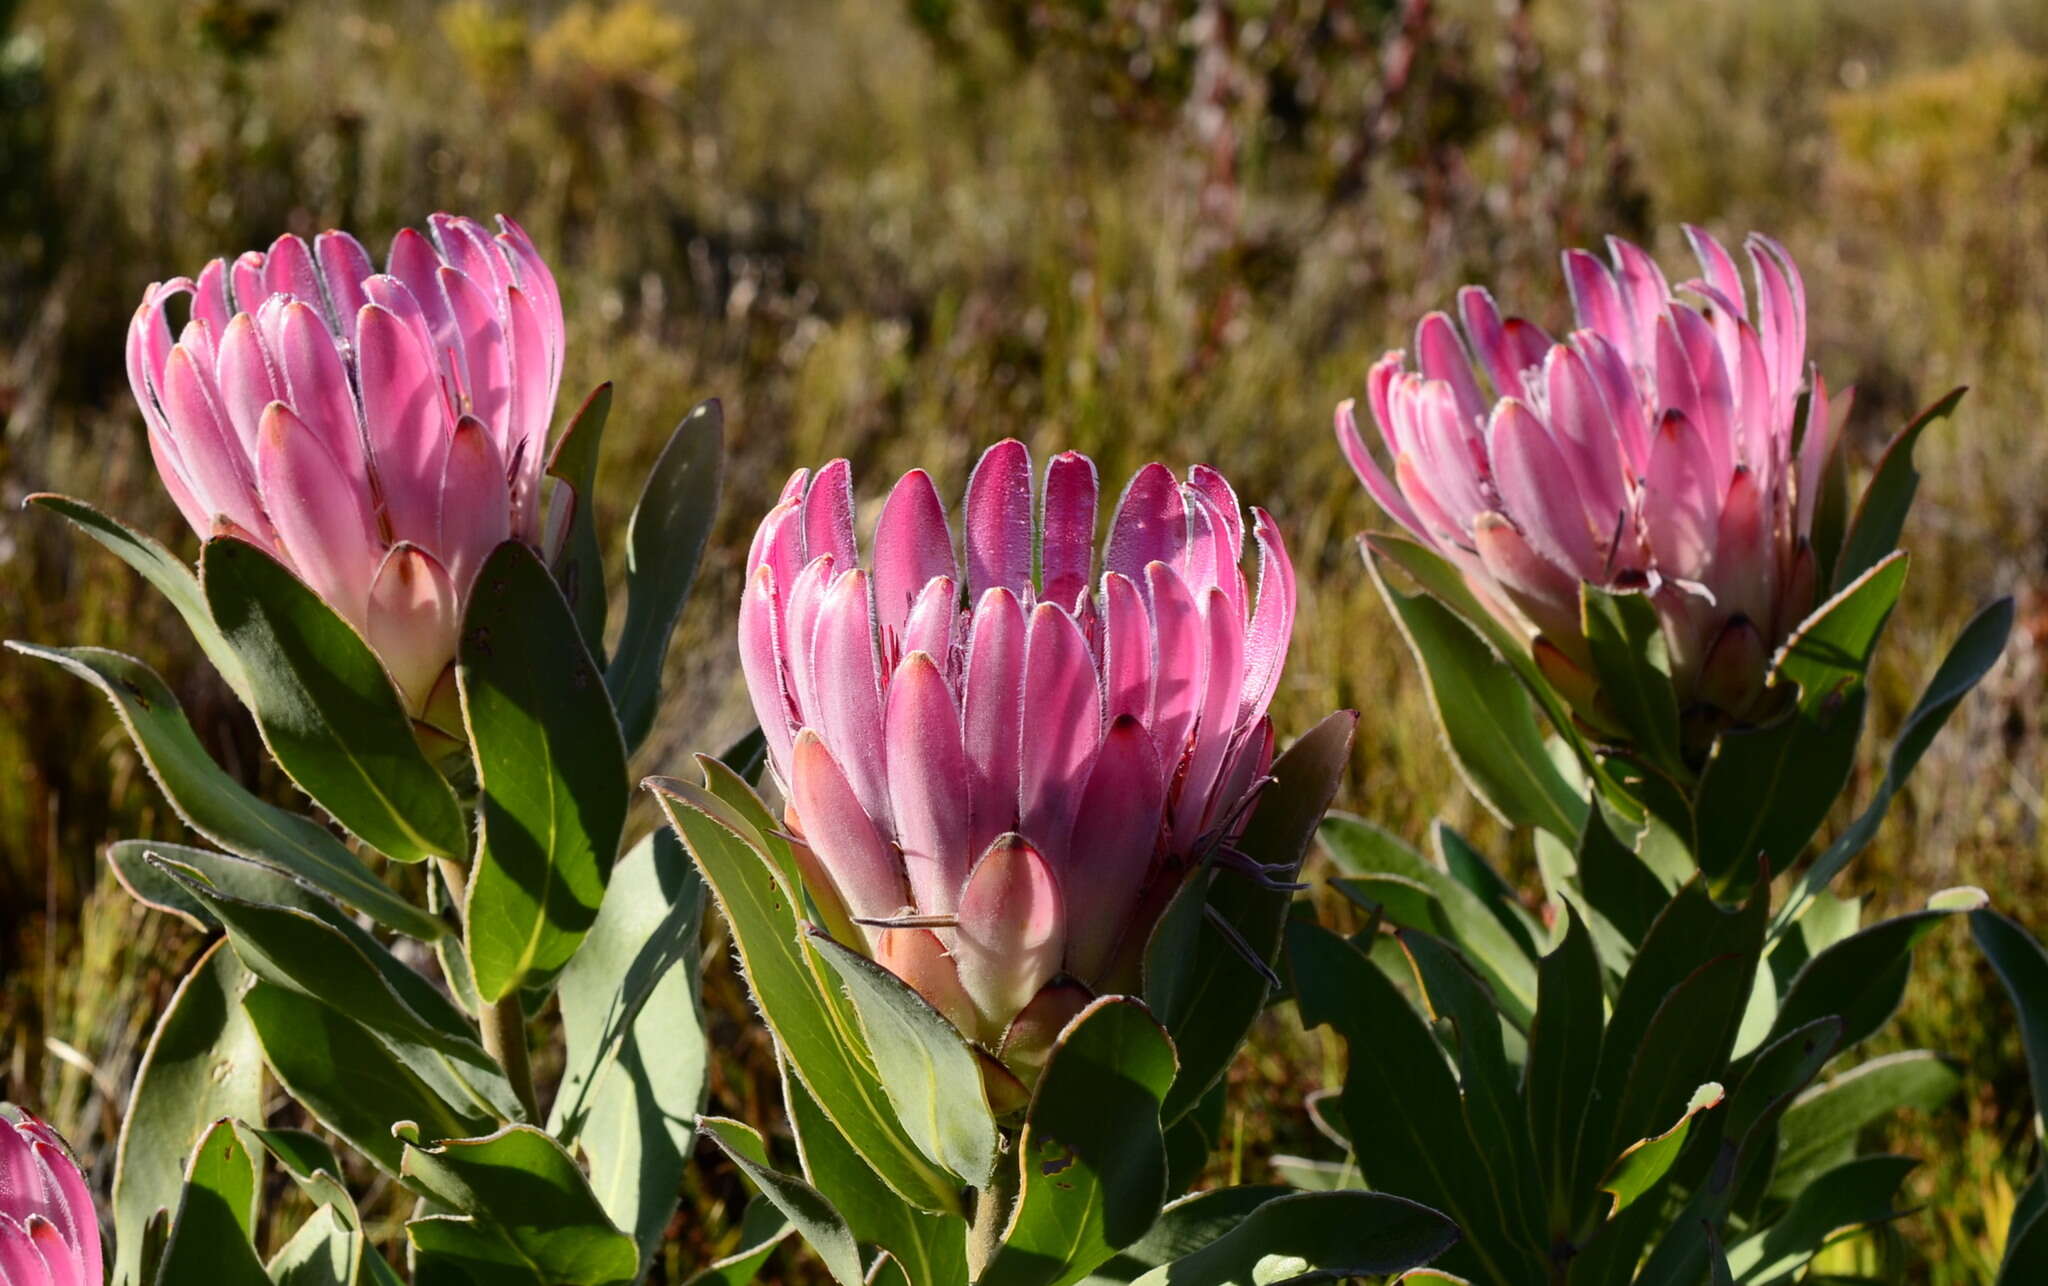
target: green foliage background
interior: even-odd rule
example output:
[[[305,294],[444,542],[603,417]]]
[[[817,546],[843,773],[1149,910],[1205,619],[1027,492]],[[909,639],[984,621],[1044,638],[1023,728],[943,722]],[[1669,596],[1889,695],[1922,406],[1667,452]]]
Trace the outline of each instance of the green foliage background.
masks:
[[[869,501],[903,468],[924,464],[956,495],[980,446],[1005,435],[1092,452],[1113,482],[1145,458],[1212,462],[1281,520],[1304,578],[1304,611],[1276,713],[1293,730],[1337,704],[1365,712],[1344,805],[1417,840],[1438,812],[1502,852],[1515,842],[1485,820],[1441,753],[1412,665],[1359,566],[1350,536],[1383,521],[1345,471],[1328,432],[1333,403],[1360,392],[1367,364],[1468,279],[1551,326],[1567,316],[1556,251],[1620,231],[1679,265],[1678,220],[1777,234],[1805,270],[1819,364],[1858,392],[1852,435],[1862,463],[1913,410],[1960,382],[1974,386],[1959,416],[1921,449],[1927,484],[1905,539],[1917,564],[1877,682],[1881,736],[1977,601],[2015,592],[2022,622],[2007,659],[1957,717],[1846,887],[1891,912],[1968,881],[2039,931],[2048,927],[2042,844],[2048,487],[2048,12],[2028,0],[1665,0],[772,0],[381,0],[352,7],[237,0],[0,0],[0,634],[128,649],[165,673],[228,769],[287,800],[248,721],[162,605],[121,565],[18,501],[36,489],[78,493],[190,552],[192,541],[154,481],[120,363],[121,333],[143,285],[291,231],[348,225],[373,246],[434,208],[520,217],[557,266],[573,333],[564,407],[603,377],[619,383],[605,466],[616,525],[627,486],[696,398],[724,398],[733,460],[718,537],[671,660],[674,694],[635,770],[671,772],[740,729],[746,710],[727,631],[746,537],[791,466],[850,454]],[[119,1108],[150,1022],[199,943],[126,899],[99,858],[111,839],[181,834],[96,696],[52,669],[10,657],[0,677],[0,1095],[42,1105],[106,1178]],[[1984,1280],[2034,1144],[2015,1025],[1964,934],[1947,929],[1924,950],[1898,1040],[1952,1053],[1971,1073],[1969,1093],[1944,1114],[1896,1123],[1893,1144],[1930,1160],[1915,1182],[1926,1208],[1832,1267],[1902,1263],[1917,1282]],[[1339,1079],[1341,1052],[1270,1020],[1237,1070],[1221,1177],[1267,1178],[1273,1155],[1311,1147],[1303,1094]],[[766,1123],[776,1098],[772,1062],[718,942],[709,943],[717,1112]],[[732,1243],[741,1188],[707,1156],[677,1229],[672,1269]],[[810,1281],[816,1266],[782,1250],[771,1274]]]

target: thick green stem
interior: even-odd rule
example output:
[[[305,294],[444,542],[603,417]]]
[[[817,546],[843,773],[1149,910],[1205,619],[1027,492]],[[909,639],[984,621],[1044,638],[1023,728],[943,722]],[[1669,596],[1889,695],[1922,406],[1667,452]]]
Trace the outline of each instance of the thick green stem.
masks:
[[[526,1035],[523,1005],[516,990],[501,1000],[482,1004],[479,1016],[483,1044],[487,1053],[501,1066],[516,1097],[530,1120],[538,1125],[540,1118]],[[440,857],[437,861],[441,877],[467,933],[466,894],[469,872],[458,860]]]
[[[450,857],[438,857],[435,862],[450,903],[455,909],[458,919],[466,922],[466,911],[464,897],[467,884],[467,869],[458,859]]]
[[[482,1036],[485,1049],[502,1067],[513,1091],[531,1121],[539,1124],[540,1118],[527,1045],[524,1009],[517,990],[500,1000],[487,1004],[482,1019]]]
[[[979,1279],[1000,1247],[1017,1199],[1021,1180],[1018,1159],[1010,1140],[1006,1135],[990,1184],[977,1191],[969,1236],[968,1254],[971,1278]]]

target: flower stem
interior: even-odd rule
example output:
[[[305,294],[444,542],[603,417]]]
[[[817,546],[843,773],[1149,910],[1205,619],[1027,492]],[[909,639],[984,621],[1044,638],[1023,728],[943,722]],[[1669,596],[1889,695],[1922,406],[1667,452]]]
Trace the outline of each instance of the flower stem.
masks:
[[[541,1121],[533,1080],[525,1029],[525,1013],[517,989],[503,998],[486,1005],[482,1018],[482,1036],[485,1049],[502,1067],[514,1093],[530,1120],[537,1125]]]
[[[1003,1139],[994,1174],[988,1185],[977,1191],[969,1237],[968,1253],[971,1278],[980,1278],[999,1249],[1019,1193],[1021,1174],[1015,1151],[1007,1135]]]
[[[503,1069],[513,1092],[529,1119],[537,1125],[541,1121],[533,1079],[525,1026],[525,1015],[519,993],[515,990],[501,1000],[481,1004],[480,1021],[482,1042],[486,1051]],[[442,857],[438,862],[441,877],[467,934],[466,893],[469,873],[458,860]]]

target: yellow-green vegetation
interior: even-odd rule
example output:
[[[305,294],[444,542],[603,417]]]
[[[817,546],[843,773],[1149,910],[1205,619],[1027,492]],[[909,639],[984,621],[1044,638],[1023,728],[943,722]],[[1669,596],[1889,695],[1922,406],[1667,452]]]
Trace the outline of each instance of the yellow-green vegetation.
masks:
[[[1367,364],[1468,279],[1550,326],[1567,316],[1556,252],[1618,231],[1680,263],[1679,220],[1776,234],[1804,268],[1821,368],[1858,389],[1851,433],[1860,464],[1919,406],[1966,382],[1964,409],[1921,448],[1925,484],[1905,539],[1916,566],[1880,672],[1870,759],[1974,604],[2013,592],[2022,622],[2007,658],[1957,716],[1845,887],[1882,913],[1967,882],[2039,930],[2048,929],[2043,843],[2048,517],[2048,11],[2030,0],[1725,0],[1712,4],[1585,0],[773,0],[458,0],[298,6],[275,0],[0,0],[0,634],[127,649],[162,670],[227,768],[287,800],[247,720],[164,605],[110,556],[18,502],[36,489],[79,493],[189,553],[193,543],[154,480],[121,366],[121,333],[143,285],[291,231],[347,225],[374,246],[433,209],[517,215],[557,266],[572,327],[565,407],[600,378],[618,382],[605,476],[632,478],[695,399],[724,398],[733,463],[719,538],[671,659],[674,697],[637,768],[671,772],[739,730],[746,706],[728,633],[745,539],[791,467],[849,454],[871,502],[896,472],[922,464],[956,495],[980,446],[1006,435],[1091,452],[1113,479],[1146,458],[1212,462],[1281,521],[1304,579],[1302,620],[1275,716],[1290,729],[1339,704],[1366,716],[1342,804],[1416,840],[1440,813],[1498,853],[1515,846],[1463,790],[1440,747],[1413,667],[1360,567],[1351,536],[1384,522],[1345,470],[1330,435],[1330,408],[1361,390]],[[98,697],[50,668],[10,657],[0,677],[0,1096],[41,1104],[106,1179],[119,1109],[144,1035],[198,941],[125,898],[99,859],[108,840],[181,834]],[[1910,1281],[1984,1281],[2035,1148],[2015,1025],[1963,930],[1926,945],[1894,1039],[1956,1057],[1970,1088],[1948,1111],[1887,1126],[1893,1147],[1922,1156],[1919,1214],[1835,1255],[1837,1272],[1901,1264]],[[1341,1054],[1275,1016],[1240,1063],[1219,1177],[1266,1178],[1272,1155],[1311,1147],[1302,1094],[1339,1079]],[[765,1124],[776,1093],[766,1042],[718,945],[706,950],[717,1033],[714,1110]],[[707,1163],[678,1225],[668,1278],[732,1240],[739,1180]],[[601,496],[616,539],[628,497]],[[782,1280],[819,1277],[784,1249]],[[403,1213],[389,1189],[365,1208]]]

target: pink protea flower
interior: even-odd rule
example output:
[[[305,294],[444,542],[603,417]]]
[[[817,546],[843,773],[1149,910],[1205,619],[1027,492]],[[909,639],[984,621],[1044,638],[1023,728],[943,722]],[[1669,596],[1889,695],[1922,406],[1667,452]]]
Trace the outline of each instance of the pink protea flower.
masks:
[[[475,570],[495,545],[510,537],[538,541],[539,478],[562,365],[564,329],[556,283],[528,236],[507,218],[496,236],[473,220],[437,213],[425,234],[406,228],[393,240],[385,273],[348,232],[328,231],[308,244],[290,234],[234,260],[213,259],[198,276],[150,285],[128,331],[127,368],[159,474],[182,513],[203,539],[229,533],[274,553],[359,630],[378,652],[416,715],[422,713],[454,654],[461,609]],[[189,316],[174,340],[170,305],[189,295]]]
[[[1250,530],[1262,556],[1255,593],[1239,567],[1246,533],[1237,498],[1219,473],[1198,466],[1182,484],[1161,464],[1146,465],[1123,492],[1098,574],[1093,553],[1099,483],[1091,460],[1071,452],[1052,459],[1037,498],[1027,448],[1007,440],[983,455],[966,490],[964,568],[934,484],[922,470],[904,475],[883,505],[866,562],[856,548],[851,474],[846,460],[795,473],[755,536],[739,628],[743,666],[812,895],[833,928],[917,988],[973,1041],[1024,1069],[1093,992],[1132,989],[1148,929],[1194,863],[1233,837],[1273,755],[1269,706],[1287,649],[1295,607],[1294,574],[1274,522],[1253,509]]]
[[[7,1286],[97,1286],[103,1279],[100,1232],[91,1194],[61,1138],[46,1125],[29,1114],[0,1111],[0,1284]]]
[[[1746,242],[1756,286],[1753,301],[1729,252],[1703,231],[1686,228],[1702,274],[1673,291],[1653,260],[1637,246],[1611,238],[1612,268],[1580,249],[1562,257],[1579,328],[1559,342],[1525,319],[1503,318],[1485,289],[1467,286],[1457,297],[1464,333],[1442,312],[1428,314],[1417,327],[1418,374],[1397,350],[1374,364],[1367,399],[1394,465],[1391,480],[1362,441],[1348,400],[1337,411],[1337,434],[1355,471],[1385,513],[1457,565],[1492,611],[1533,635],[1534,658],[1584,719],[1600,729],[1611,725],[1589,673],[1579,610],[1579,583],[1649,594],[1659,611],[1680,701],[1696,736],[1755,715],[1771,652],[1815,603],[1816,561],[1809,541],[1825,466],[1840,437],[1824,380],[1807,376],[1805,298],[1799,272],[1783,248],[1759,234]]]

